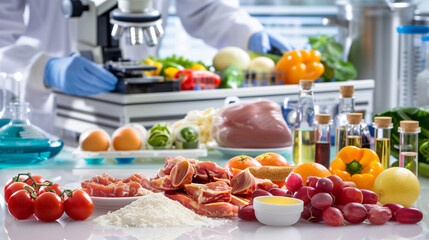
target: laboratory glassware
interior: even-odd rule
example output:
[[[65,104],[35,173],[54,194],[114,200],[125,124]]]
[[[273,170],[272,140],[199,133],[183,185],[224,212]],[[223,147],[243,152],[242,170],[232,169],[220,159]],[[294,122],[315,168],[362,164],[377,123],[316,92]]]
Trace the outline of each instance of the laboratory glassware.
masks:
[[[329,168],[330,162],[331,135],[331,130],[332,122],[330,114],[316,114],[316,131],[315,138],[316,136],[315,155],[315,162],[321,164],[327,168]]]
[[[313,162],[315,157],[315,125],[314,127],[315,120],[313,90],[313,80],[300,80],[299,89],[299,98],[298,102],[297,113],[294,126],[293,135],[293,158],[295,165],[306,162]]]
[[[386,169],[390,167],[390,155],[391,145],[390,147],[391,129],[393,128],[392,119],[391,117],[376,117],[375,116],[373,125],[374,129],[374,134],[375,138],[374,149],[378,156],[384,169]]]
[[[419,121],[409,121],[403,120],[405,121],[400,121],[400,127],[397,129],[400,134],[399,151],[400,149],[399,160],[399,167],[404,167],[412,171],[417,177],[418,173],[418,135],[420,132]]]

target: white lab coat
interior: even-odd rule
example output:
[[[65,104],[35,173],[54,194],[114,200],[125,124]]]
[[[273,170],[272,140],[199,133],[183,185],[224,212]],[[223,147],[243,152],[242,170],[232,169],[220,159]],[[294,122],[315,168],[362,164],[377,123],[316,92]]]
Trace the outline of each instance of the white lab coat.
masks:
[[[31,111],[30,116],[33,123],[53,133],[54,119],[54,95],[44,84],[44,67],[49,58],[66,56],[76,50],[76,33],[77,23],[75,19],[69,20],[65,19],[61,11],[61,0],[0,0],[0,72],[22,72],[24,76],[23,98],[30,103]],[[176,0],[177,13],[188,33],[194,37],[201,38],[210,45],[219,48],[227,46],[235,46],[246,48],[250,35],[263,29],[260,23],[238,8],[238,0]],[[169,0],[154,0],[154,7],[162,12],[164,24],[166,21]],[[139,49],[147,53],[141,56],[156,53],[156,48],[148,49],[144,46]],[[23,14],[26,10],[30,14]]]

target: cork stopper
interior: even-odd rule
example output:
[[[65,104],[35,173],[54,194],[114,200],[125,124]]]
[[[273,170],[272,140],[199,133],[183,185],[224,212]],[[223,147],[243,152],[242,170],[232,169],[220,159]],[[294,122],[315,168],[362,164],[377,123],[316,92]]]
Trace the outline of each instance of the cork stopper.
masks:
[[[349,85],[345,86],[340,86],[340,93],[343,98],[352,98],[354,93],[354,86],[352,85]]]
[[[310,90],[313,84],[313,81],[311,80],[300,80],[300,82],[299,82],[303,89],[306,90]]]
[[[411,133],[420,132],[419,123],[418,121],[404,120],[405,121],[400,121],[400,127],[402,131],[402,132]]]
[[[317,123],[322,124],[329,124],[331,119],[331,114],[318,114],[317,113],[316,118]]]
[[[349,124],[355,124],[353,125],[360,124],[362,120],[362,113],[351,113],[347,114],[347,119]]]
[[[391,127],[392,119],[391,117],[375,117],[374,120],[375,125],[379,128],[387,128]]]

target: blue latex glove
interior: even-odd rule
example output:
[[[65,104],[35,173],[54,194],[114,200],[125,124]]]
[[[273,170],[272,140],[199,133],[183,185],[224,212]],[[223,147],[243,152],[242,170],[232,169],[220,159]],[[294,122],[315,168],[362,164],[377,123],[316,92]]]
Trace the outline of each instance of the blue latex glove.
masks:
[[[84,96],[94,95],[99,93],[112,91],[114,89],[117,82],[117,78],[109,72],[95,63],[80,56],[74,56],[72,57],[52,58],[46,63],[44,76],[45,82],[48,86],[59,89],[63,92],[71,95]]]
[[[295,49],[289,42],[285,40],[278,36],[272,35],[274,34],[269,34],[264,31],[260,31],[262,32],[257,32],[251,35],[248,42],[248,48],[249,50],[263,54],[265,54],[273,50],[288,51]]]

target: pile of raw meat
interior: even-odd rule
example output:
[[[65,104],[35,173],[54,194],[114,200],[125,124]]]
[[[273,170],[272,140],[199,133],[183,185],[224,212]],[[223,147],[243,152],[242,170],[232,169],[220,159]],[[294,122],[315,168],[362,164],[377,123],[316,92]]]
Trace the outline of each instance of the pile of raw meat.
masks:
[[[204,162],[193,159],[189,159],[181,157],[175,158],[167,158],[164,168],[160,169],[155,177],[149,180],[141,174],[135,174],[124,180],[114,178],[106,174],[95,177],[89,181],[82,182],[82,187],[93,196],[117,197],[136,196],[141,196],[147,194],[148,190],[154,192],[165,192],[165,196],[177,201],[186,207],[201,215],[213,217],[230,217],[237,216],[238,211],[249,203],[248,197],[257,189],[269,190],[278,186],[269,180],[257,179],[247,170],[241,172],[233,177],[227,169],[223,168],[212,162]]]

